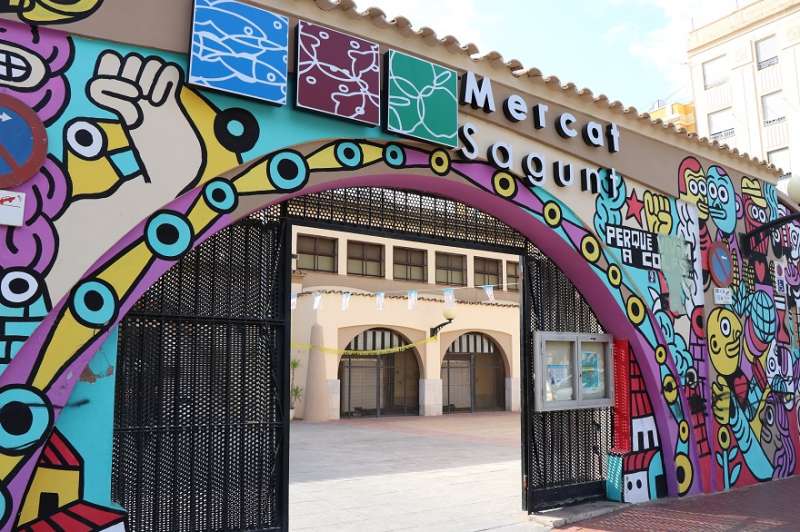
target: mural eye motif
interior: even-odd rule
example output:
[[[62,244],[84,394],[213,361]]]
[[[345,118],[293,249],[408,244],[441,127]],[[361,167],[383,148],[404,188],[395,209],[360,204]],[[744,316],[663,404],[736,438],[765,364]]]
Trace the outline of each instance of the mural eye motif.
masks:
[[[706,193],[706,185],[704,181],[700,181],[698,185],[699,192],[701,195],[705,195]]]
[[[5,272],[0,280],[0,301],[11,306],[25,306],[35,298],[39,291],[40,284],[36,277],[27,271],[19,270],[10,270]]]
[[[698,195],[698,186],[697,181],[693,180],[689,182],[689,189],[692,195]]]
[[[774,416],[773,409],[771,405],[767,405],[766,409],[765,407],[765,412],[764,419],[767,425],[773,425],[774,421]]]
[[[723,203],[727,203],[728,199],[728,190],[724,187],[719,187],[718,192],[718,194],[717,192],[719,198]]]
[[[765,211],[760,209],[758,214],[758,218],[761,223],[766,223],[766,213]]]
[[[708,196],[712,199],[717,199],[717,187],[715,183],[709,183],[708,186]]]
[[[106,140],[102,131],[95,125],[87,121],[80,120],[73,123],[68,127],[66,137],[70,147],[76,154],[86,159],[95,159],[99,157],[104,150]]]
[[[720,320],[720,329],[722,333],[725,337],[729,336],[731,333],[731,324],[729,319],[728,318],[724,318]]]

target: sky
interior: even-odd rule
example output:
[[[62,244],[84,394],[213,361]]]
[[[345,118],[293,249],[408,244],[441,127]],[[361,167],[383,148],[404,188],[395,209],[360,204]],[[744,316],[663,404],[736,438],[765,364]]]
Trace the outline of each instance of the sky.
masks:
[[[691,99],[691,89],[686,61],[687,36],[693,22],[698,26],[723,9],[748,2],[748,0],[356,0],[359,11],[369,7],[380,7],[390,19],[399,14],[409,19],[414,27],[429,26],[440,36],[452,34],[462,43],[474,42],[483,54],[496,49],[506,60],[516,58],[526,67],[536,67],[546,75],[556,75],[563,83],[573,82],[580,88],[584,87],[642,111],[648,110],[656,100],[684,101]]]

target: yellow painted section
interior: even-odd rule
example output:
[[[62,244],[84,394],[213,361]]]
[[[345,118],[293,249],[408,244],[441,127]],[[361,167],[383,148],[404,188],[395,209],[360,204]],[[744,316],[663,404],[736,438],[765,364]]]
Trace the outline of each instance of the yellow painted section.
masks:
[[[139,275],[146,267],[153,255],[144,242],[140,242],[130,249],[122,256],[112,262],[103,270],[96,277],[107,282],[113,287],[118,299],[122,299],[129,291],[137,279]]]
[[[13,470],[17,467],[19,463],[24,457],[22,456],[13,456],[2,454],[0,454],[0,478],[7,479]]]
[[[199,181],[200,185],[236,167],[240,164],[236,155],[222,146],[214,133],[214,123],[217,113],[211,106],[191,89],[184,87],[180,93],[180,98],[185,110],[200,133],[201,139],[206,149],[206,165]]]
[[[103,131],[106,138],[106,152],[96,159],[92,160],[85,159],[72,151],[67,144],[66,164],[69,177],[72,183],[72,198],[88,195],[103,193],[117,185],[120,177],[112,164],[108,153],[117,150],[129,147],[130,145],[122,127],[118,122],[108,121],[98,121],[94,123]]]
[[[370,164],[383,158],[383,147],[379,146],[375,146],[370,144],[360,144],[363,152],[364,164]]]
[[[337,160],[335,156],[335,145],[331,145],[307,158],[308,165],[311,170],[341,169],[342,165]]]
[[[35,470],[32,483],[23,503],[18,525],[22,525],[37,519],[38,515],[40,496],[43,492],[57,493],[59,498],[59,508],[79,499],[80,471],[49,468],[40,466]]]
[[[210,224],[211,224],[217,213],[210,208],[201,195],[198,201],[192,209],[187,215],[187,217],[193,228],[196,235]]]
[[[268,178],[268,169],[269,161],[268,159],[255,165],[233,180],[235,187],[239,193],[253,193],[274,191],[275,189]]]
[[[33,380],[33,386],[41,390],[45,389],[52,381],[55,376],[60,372],[66,362],[87,342],[95,335],[96,331],[85,327],[76,320],[70,309],[66,308],[64,314],[58,322],[54,325],[55,331],[43,353],[41,363]],[[73,375],[76,380],[78,375]]]

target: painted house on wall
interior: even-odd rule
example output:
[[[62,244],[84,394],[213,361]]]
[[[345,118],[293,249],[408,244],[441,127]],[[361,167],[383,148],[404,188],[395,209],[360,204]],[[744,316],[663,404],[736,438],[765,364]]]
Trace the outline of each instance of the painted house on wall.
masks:
[[[491,53],[474,60],[476,47],[412,29],[405,19],[387,20],[377,9],[358,13],[350,2],[196,0],[83,0],[56,7],[50,2],[17,2],[0,9],[0,52],[13,67],[0,77],[0,112],[12,117],[0,171],[0,190],[25,207],[0,228],[0,346],[5,362],[0,381],[0,529],[79,522],[92,531],[119,525],[122,505],[128,529],[288,528],[289,363],[292,341],[292,231],[298,220],[347,224],[357,233],[375,219],[417,221],[416,235],[463,247],[464,236],[446,222],[469,210],[476,235],[508,270],[509,256],[521,257],[521,314],[521,327],[476,355],[519,351],[504,372],[506,405],[517,400],[524,417],[525,508],[531,511],[569,498],[613,496],[604,486],[615,484],[626,501],[715,492],[796,474],[798,466],[798,303],[800,288],[800,224],[786,219],[798,208],[776,190],[777,168],[718,144],[654,122],[630,108]],[[380,286],[363,286],[363,318],[332,335],[313,325],[308,332],[309,378],[320,417],[341,415],[342,358],[364,352],[365,332],[386,326],[374,317]],[[417,382],[423,413],[439,409],[444,357],[461,354],[459,336],[486,329],[474,315],[467,331],[422,320],[403,334],[380,331],[387,342],[372,351],[436,343]],[[435,206],[433,219],[369,199],[399,190]],[[49,480],[55,467],[72,481],[82,463],[83,492]],[[564,419],[579,418],[587,438],[573,438]],[[550,439],[582,441],[567,456]],[[50,456],[59,437],[73,458]],[[587,475],[557,465],[586,461]],[[356,310],[354,287],[337,287]],[[614,434],[630,435],[625,445],[610,449]],[[232,496],[243,502],[229,513],[220,510]],[[296,313],[315,295],[298,296]],[[395,223],[388,238],[407,238]],[[341,292],[322,305],[342,305]],[[297,214],[304,201],[320,208]],[[552,459],[537,463],[533,450]]]

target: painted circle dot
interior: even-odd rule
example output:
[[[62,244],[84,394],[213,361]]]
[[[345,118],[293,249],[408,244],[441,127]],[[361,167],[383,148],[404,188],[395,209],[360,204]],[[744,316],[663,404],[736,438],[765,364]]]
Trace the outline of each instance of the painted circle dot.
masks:
[[[645,309],[642,300],[638,297],[633,295],[628,298],[626,306],[629,319],[635,325],[639,325],[644,321],[645,315]]]
[[[17,436],[24,434],[30,430],[33,420],[33,416],[30,407],[18,401],[13,401],[4,405],[0,410],[0,424],[7,433]]]
[[[622,276],[620,268],[615,264],[609,266],[607,273],[607,277],[611,285],[615,287],[620,287],[622,280]]]
[[[343,166],[349,168],[357,168],[363,163],[363,153],[360,146],[352,142],[342,142],[336,145],[335,152],[337,161]]]
[[[496,172],[493,177],[493,184],[495,192],[500,196],[507,199],[513,198],[516,194],[517,190],[517,186],[516,181],[513,176],[505,172]]]
[[[442,176],[448,173],[450,169],[450,164],[451,162],[449,154],[445,150],[437,149],[432,152],[429,157],[429,165],[435,174]]]
[[[675,380],[673,376],[669,374],[666,374],[662,381],[662,389],[663,395],[668,404],[673,404],[677,399],[678,389]]]
[[[588,234],[583,237],[581,244],[581,250],[585,259],[593,263],[600,259],[600,247],[598,241],[594,236]]]
[[[37,391],[27,387],[13,386],[0,390],[0,450],[7,454],[14,455],[19,455],[23,454],[43,440],[52,422],[52,409],[47,398]]]
[[[168,211],[163,211],[150,218],[145,232],[147,245],[156,256],[165,259],[176,259],[190,249],[194,238],[193,231],[188,221],[184,216],[176,212]]]
[[[402,148],[395,144],[389,144],[384,149],[384,159],[387,165],[393,168],[397,168],[402,167],[405,163],[405,154]]]
[[[216,211],[222,213],[228,213],[234,210],[238,203],[238,195],[232,184],[226,180],[218,178],[211,181],[205,185],[204,192],[204,196],[209,206]]]
[[[552,227],[556,227],[560,225],[561,219],[561,211],[560,207],[557,203],[550,201],[545,204],[543,208],[543,216],[547,224]]]
[[[679,424],[678,428],[679,430],[679,436],[680,440],[684,442],[688,441],[689,435],[689,426],[686,420],[682,420]]]
[[[666,357],[667,353],[666,348],[662,345],[660,345],[656,348],[655,353],[655,358],[658,364],[664,364],[666,360]]]
[[[295,190],[302,187],[305,183],[308,177],[308,168],[305,160],[298,152],[287,150],[274,155],[269,162],[268,167],[268,175],[272,183],[278,190],[287,191]]]
[[[118,309],[118,302],[117,297],[110,285],[104,281],[95,279],[81,282],[74,291],[70,303],[70,307],[75,318],[84,325],[90,327],[101,327],[109,324],[115,319]]]

